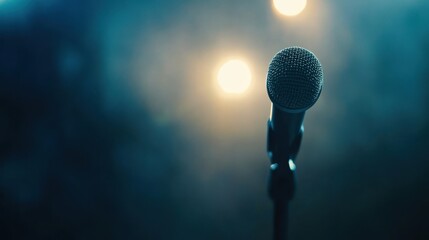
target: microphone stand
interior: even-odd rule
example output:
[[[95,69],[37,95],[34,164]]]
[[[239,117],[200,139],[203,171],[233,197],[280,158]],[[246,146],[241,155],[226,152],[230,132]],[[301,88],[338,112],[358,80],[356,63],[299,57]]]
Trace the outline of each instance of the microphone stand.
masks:
[[[273,110],[271,114],[281,115],[282,118],[293,123],[292,125],[300,125],[299,132],[296,134],[286,134],[288,141],[285,141],[284,132],[280,131],[276,131],[276,123],[272,121],[272,117],[268,122],[267,152],[271,162],[270,169],[268,188],[269,195],[273,202],[274,207],[273,238],[275,240],[288,240],[288,205],[293,196],[295,188],[294,174],[295,168],[294,160],[299,150],[304,130],[302,123],[303,115],[294,115]],[[291,131],[286,132],[291,133]]]
[[[273,240],[288,240],[288,206],[289,202],[292,198],[294,190],[294,177],[293,172],[289,166],[280,165],[275,163],[271,165],[270,169],[269,188],[269,195],[273,202],[274,206],[274,217]]]

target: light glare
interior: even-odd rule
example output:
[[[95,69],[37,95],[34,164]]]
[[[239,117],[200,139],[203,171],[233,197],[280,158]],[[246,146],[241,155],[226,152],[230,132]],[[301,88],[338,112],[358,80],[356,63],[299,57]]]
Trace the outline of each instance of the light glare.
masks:
[[[243,61],[239,60],[230,60],[222,65],[218,73],[218,83],[223,91],[227,93],[231,93],[236,94],[242,93],[247,90],[250,84],[251,80],[251,75],[249,67]]]
[[[297,15],[303,11],[306,6],[307,0],[273,0],[274,5],[277,10],[278,11],[282,14],[288,16],[293,16]]]
[[[291,158],[290,160],[289,158],[288,165],[289,163],[289,167],[291,171],[295,171],[296,170],[296,166]]]

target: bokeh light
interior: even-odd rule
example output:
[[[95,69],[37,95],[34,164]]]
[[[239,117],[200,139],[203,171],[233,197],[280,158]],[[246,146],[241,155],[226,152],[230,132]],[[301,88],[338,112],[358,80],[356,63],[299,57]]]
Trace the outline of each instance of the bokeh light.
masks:
[[[246,63],[240,60],[230,60],[223,64],[218,73],[218,83],[221,88],[224,92],[234,94],[238,94],[242,93],[246,91],[250,85],[251,81],[251,73],[249,68]]]
[[[307,0],[273,0],[274,7],[275,7],[277,11],[278,11],[282,14],[288,16],[295,16],[302,12],[306,6],[307,2]]]

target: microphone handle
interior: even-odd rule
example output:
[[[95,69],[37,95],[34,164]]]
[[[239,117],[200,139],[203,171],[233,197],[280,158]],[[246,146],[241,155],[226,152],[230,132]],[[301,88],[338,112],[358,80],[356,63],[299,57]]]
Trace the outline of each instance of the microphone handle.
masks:
[[[294,161],[299,151],[304,129],[303,126],[304,112],[298,113],[288,113],[277,107],[273,103],[268,124],[267,149],[271,162],[268,189],[269,195],[274,204],[274,227],[273,240],[288,240],[288,204],[294,194],[295,187],[294,172],[295,170]]]

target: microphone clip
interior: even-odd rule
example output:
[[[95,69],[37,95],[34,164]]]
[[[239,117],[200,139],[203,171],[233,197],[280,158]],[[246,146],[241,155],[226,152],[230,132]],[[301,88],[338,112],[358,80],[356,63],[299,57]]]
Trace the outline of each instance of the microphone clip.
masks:
[[[295,188],[294,172],[296,168],[294,161],[299,151],[304,130],[303,124],[298,133],[290,144],[285,144],[285,142],[280,139],[279,135],[273,129],[270,120],[268,122],[267,151],[271,162],[268,186],[269,197],[274,201],[288,201],[292,199],[294,194]]]

